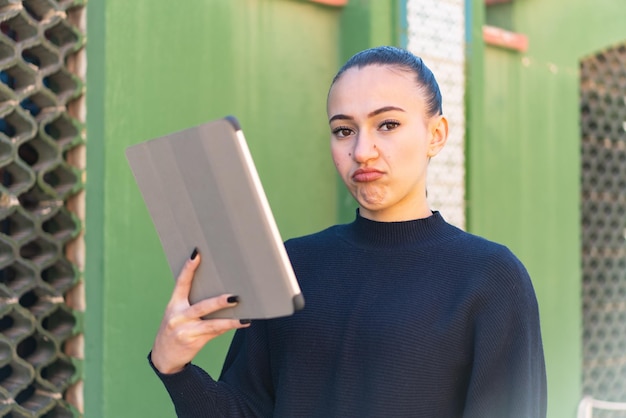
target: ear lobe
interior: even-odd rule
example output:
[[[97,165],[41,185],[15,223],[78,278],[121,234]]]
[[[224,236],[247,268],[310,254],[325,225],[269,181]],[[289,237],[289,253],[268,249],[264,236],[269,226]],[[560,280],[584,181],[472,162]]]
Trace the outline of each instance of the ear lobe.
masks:
[[[431,138],[429,142],[428,151],[428,156],[429,158],[433,157],[438,154],[445,145],[447,141],[448,135],[448,122],[445,116],[441,115],[434,118],[431,122],[430,126]]]

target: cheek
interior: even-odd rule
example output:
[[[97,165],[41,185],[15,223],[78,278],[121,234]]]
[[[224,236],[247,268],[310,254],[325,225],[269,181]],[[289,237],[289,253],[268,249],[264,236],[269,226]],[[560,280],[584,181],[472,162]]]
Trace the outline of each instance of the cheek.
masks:
[[[348,161],[350,161],[351,155],[349,151],[336,148],[332,146],[331,153],[333,162],[337,170],[340,174],[344,171]]]

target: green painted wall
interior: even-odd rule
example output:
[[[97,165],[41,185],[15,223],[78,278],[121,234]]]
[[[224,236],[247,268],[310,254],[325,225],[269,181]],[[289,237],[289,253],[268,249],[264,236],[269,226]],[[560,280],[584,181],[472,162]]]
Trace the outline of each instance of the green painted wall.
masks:
[[[88,2],[88,95],[87,266],[86,362],[85,377],[86,417],[161,417],[174,416],[168,396],[145,361],[173,284],[161,247],[125,160],[124,151],[128,145],[229,114],[236,114],[245,130],[260,176],[284,238],[311,232],[336,222],[337,181],[329,155],[325,106],[326,90],[339,62],[338,46],[340,9],[294,0],[187,0],[179,3],[166,0],[112,0]],[[213,373],[218,372],[229,337],[204,351],[197,361]]]
[[[172,286],[170,276],[157,238],[123,157],[125,146],[227,114],[239,116],[284,238],[299,235],[354,216],[354,205],[336,179],[328,153],[325,102],[327,87],[340,62],[359,49],[382,44],[398,44],[402,33],[397,23],[400,1],[352,0],[344,10],[312,4],[302,0],[187,0],[183,5],[165,0],[105,0],[88,2],[88,118],[87,243],[86,388],[86,417],[174,416],[169,400],[145,360]],[[527,265],[535,282],[541,307],[548,366],[550,398],[549,417],[572,417],[580,394],[580,302],[578,156],[578,60],[585,55],[626,38],[616,17],[624,9],[610,0],[568,2],[525,0],[491,14],[491,18],[529,35],[530,49],[526,55],[480,45],[480,28],[484,19],[482,0],[466,0],[472,4],[468,69],[468,229],[509,245]],[[229,337],[203,351],[197,362],[217,374]]]
[[[529,270],[535,284],[540,305],[549,383],[549,418],[573,417],[581,395],[582,363],[580,233],[580,139],[578,97],[580,60],[595,51],[626,40],[626,32],[623,25],[626,9],[622,1],[554,0],[522,0],[508,4],[488,7],[486,14],[487,23],[528,35],[529,50],[522,53],[486,46],[482,52],[484,61],[472,63],[475,69],[483,65],[483,79],[470,79],[483,85],[483,89],[471,88],[468,147],[468,226],[471,231],[506,244],[520,257]],[[474,8],[484,7],[481,2],[474,1]],[[475,19],[475,28],[482,22]]]

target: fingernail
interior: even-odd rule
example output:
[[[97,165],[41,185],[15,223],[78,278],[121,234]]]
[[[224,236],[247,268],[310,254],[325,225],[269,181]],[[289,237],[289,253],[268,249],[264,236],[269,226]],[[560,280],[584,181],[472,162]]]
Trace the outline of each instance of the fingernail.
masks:
[[[198,254],[198,249],[196,248],[195,247],[190,257],[191,260],[194,260]]]
[[[239,297],[234,295],[228,297],[227,300],[228,303],[238,303],[239,301]]]
[[[242,319],[240,320],[240,324],[246,325],[244,324],[250,324],[252,321],[249,319]]]

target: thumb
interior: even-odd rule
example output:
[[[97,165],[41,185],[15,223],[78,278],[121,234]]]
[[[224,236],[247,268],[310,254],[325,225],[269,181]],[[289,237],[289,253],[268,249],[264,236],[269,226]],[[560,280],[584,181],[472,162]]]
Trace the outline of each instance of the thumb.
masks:
[[[172,296],[172,301],[184,300],[187,301],[189,296],[190,291],[195,272],[199,266],[201,257],[196,247],[193,251],[189,259],[187,259],[176,280],[176,282]]]

